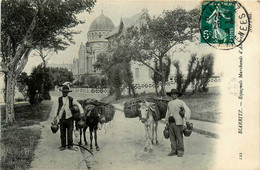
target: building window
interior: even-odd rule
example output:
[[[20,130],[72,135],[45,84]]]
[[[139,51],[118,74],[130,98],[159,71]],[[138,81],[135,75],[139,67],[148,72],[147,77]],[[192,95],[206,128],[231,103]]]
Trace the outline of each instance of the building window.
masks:
[[[139,68],[135,68],[135,79],[138,79],[139,81]]]

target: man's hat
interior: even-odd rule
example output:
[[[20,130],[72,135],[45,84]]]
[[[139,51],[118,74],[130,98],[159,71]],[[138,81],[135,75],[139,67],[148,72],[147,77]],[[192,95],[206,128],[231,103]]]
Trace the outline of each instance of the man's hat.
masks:
[[[171,89],[171,91],[167,93],[165,93],[169,96],[171,96],[171,94],[177,94],[179,98],[181,95],[182,97],[182,93],[175,89]]]
[[[63,86],[61,90],[59,91],[66,92],[72,92],[69,88],[68,86]]]

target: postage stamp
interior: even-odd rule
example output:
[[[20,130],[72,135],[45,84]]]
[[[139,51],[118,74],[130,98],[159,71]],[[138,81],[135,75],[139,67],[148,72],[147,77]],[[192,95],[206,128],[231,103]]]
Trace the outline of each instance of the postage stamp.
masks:
[[[201,36],[201,43],[206,43],[213,47],[224,50],[228,50],[236,47],[243,43],[246,39],[248,35],[250,28],[250,23],[248,14],[246,10],[239,2],[233,1],[205,1],[202,3],[201,10],[200,26]]]

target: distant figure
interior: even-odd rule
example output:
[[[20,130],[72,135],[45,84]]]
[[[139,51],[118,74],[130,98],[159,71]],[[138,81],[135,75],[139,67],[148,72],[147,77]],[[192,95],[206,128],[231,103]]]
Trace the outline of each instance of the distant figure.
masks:
[[[59,106],[58,104],[57,116],[53,119],[57,120],[57,118],[59,118],[60,126],[60,133],[61,143],[61,147],[59,148],[61,151],[66,149],[66,145],[67,147],[68,145],[68,149],[73,150],[73,128],[74,120],[72,112],[73,108],[73,105],[77,105],[79,109],[81,115],[83,115],[84,112],[82,106],[75,100],[72,97],[68,96],[68,93],[71,92],[71,91],[68,86],[63,86],[62,90],[62,96],[58,98]],[[66,137],[67,139],[67,145],[66,144]],[[67,133],[67,137],[66,136]]]
[[[168,104],[165,120],[166,120],[166,126],[168,126],[169,130],[169,134],[171,145],[171,152],[167,155],[170,156],[178,155],[178,157],[182,157],[184,154],[183,132],[184,119],[186,119],[186,123],[190,121],[189,120],[191,112],[189,108],[187,106],[182,100],[178,99],[182,94],[175,89],[173,89],[166,95],[169,95],[172,99]],[[183,107],[185,111],[185,115],[180,115],[180,111]]]

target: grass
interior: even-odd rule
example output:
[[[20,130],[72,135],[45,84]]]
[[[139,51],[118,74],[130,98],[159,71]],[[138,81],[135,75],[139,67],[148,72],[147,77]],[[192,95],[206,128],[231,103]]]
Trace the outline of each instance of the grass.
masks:
[[[221,113],[219,110],[220,93],[218,88],[210,88],[208,92],[208,93],[195,94],[191,95],[186,95],[179,98],[184,101],[190,109],[192,113],[191,114],[191,119],[203,121],[216,123],[220,123],[220,119]],[[120,99],[116,100],[114,96],[108,96],[102,99],[103,102],[111,103],[121,103],[127,101],[129,101],[135,99],[135,98],[126,96],[122,96]],[[154,94],[155,93],[149,93],[151,94],[146,94],[138,95],[136,98],[159,97]]]
[[[25,129],[9,128],[5,130],[2,130],[1,147],[1,169],[29,169],[34,155],[34,151],[40,137],[41,131],[38,129]]]
[[[44,101],[39,104],[35,106],[28,105],[24,105],[15,107],[15,122],[10,126],[14,126],[21,127],[28,126],[36,124],[40,124],[38,123],[48,119],[52,104],[52,102],[50,101]],[[5,110],[2,115],[2,118],[1,123],[4,128],[9,126],[9,125],[5,123],[4,118],[5,120]]]
[[[43,101],[42,103],[36,106],[25,105],[23,106],[19,106],[15,108],[15,118],[16,122],[14,124],[10,125],[5,124],[3,119],[1,131],[1,169],[29,169],[34,155],[34,151],[37,145],[40,138],[41,132],[41,128],[30,128],[22,129],[21,127],[29,126],[30,125],[39,124],[39,122],[47,120],[49,116],[52,104],[52,101]]]
[[[220,119],[221,113],[219,107],[220,95],[218,94],[195,94],[197,95],[185,96],[182,99],[187,105],[190,109],[192,113],[191,114],[191,119],[199,120],[203,121],[216,123],[220,123]]]

